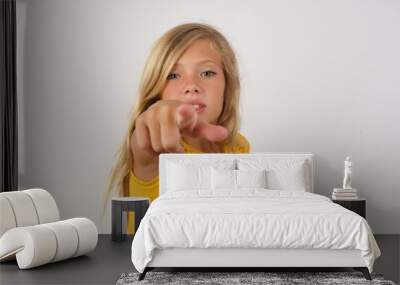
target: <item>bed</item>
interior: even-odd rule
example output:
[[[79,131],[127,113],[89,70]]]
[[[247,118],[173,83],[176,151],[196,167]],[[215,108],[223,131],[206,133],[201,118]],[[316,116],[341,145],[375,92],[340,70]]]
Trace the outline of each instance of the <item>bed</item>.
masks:
[[[295,267],[350,267],[362,271],[366,279],[370,280],[374,262],[381,254],[367,221],[360,216],[334,203],[327,197],[314,193],[314,182],[315,162],[312,153],[290,153],[206,154],[161,154],[159,161],[159,179],[160,196],[151,203],[135,234],[132,244],[131,256],[133,264],[140,274],[139,280],[142,280],[147,272],[156,268],[192,267],[199,268],[233,268],[243,272],[248,268]]]

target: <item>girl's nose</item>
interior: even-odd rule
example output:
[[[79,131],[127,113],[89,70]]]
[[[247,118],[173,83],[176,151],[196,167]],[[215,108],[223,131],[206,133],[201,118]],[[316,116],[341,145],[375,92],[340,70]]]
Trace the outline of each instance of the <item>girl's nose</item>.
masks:
[[[191,85],[187,85],[185,89],[185,94],[192,93],[199,93],[199,89],[196,85],[192,84]]]
[[[200,87],[197,81],[197,77],[196,79],[194,74],[192,77],[190,74],[189,76],[187,76],[185,81],[184,82],[184,94],[193,93],[200,93]]]

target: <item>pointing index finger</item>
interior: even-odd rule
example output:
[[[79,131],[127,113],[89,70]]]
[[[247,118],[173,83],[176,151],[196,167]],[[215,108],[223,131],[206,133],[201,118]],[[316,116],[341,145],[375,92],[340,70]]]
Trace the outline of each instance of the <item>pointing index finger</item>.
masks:
[[[176,117],[176,121],[179,129],[188,129],[189,131],[193,131],[193,130],[196,125],[198,117],[196,111],[192,105],[184,103],[177,108]]]
[[[204,122],[199,118],[197,113],[193,106],[189,104],[181,104],[177,109],[177,123],[178,127],[182,132],[195,137],[202,137],[210,141],[221,141],[225,139],[228,135],[228,130],[224,127]]]

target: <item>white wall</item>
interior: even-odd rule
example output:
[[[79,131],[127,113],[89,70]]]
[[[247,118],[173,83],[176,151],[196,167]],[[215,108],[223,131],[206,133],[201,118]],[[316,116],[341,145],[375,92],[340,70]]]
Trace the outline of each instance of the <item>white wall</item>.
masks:
[[[17,7],[19,40],[18,47],[20,122],[20,188],[43,187],[53,194],[59,206],[63,218],[85,216],[95,221],[101,233],[110,232],[110,211],[104,221],[100,221],[101,194],[105,189],[117,148],[127,127],[129,111],[135,100],[141,71],[150,48],[156,38],[175,25],[190,21],[207,22],[219,28],[231,42],[239,59],[242,81],[242,132],[250,141],[253,152],[308,151],[316,153],[317,169],[315,185],[317,193],[329,196],[333,187],[341,187],[344,157],[350,155],[353,159],[353,184],[367,200],[368,220],[375,233],[400,233],[400,190],[398,184],[400,156],[400,116],[397,110],[400,103],[400,36],[400,1],[349,0],[335,1],[162,1],[106,1],[18,0]]]

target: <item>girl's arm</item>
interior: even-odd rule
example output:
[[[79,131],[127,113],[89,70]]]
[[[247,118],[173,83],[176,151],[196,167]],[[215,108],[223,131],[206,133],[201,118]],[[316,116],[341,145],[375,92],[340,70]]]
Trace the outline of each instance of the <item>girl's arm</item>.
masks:
[[[136,130],[134,130],[132,134],[131,141],[131,148],[133,156],[133,172],[135,176],[141,180],[148,181],[159,175],[158,174],[158,156],[149,155],[146,151],[141,150],[137,143]]]
[[[158,158],[160,153],[183,153],[183,148],[180,144],[181,134],[186,134],[193,136],[202,137],[211,141],[217,141],[225,139],[228,134],[226,128],[211,124],[200,120],[194,107],[190,104],[175,100],[159,100],[152,105],[144,112],[137,117],[135,123],[135,129],[132,134],[131,139],[131,149],[133,157],[133,172],[137,178],[147,181],[158,175]]]

